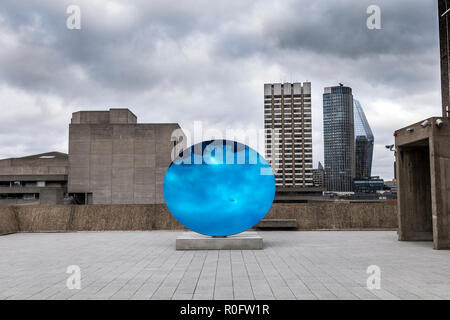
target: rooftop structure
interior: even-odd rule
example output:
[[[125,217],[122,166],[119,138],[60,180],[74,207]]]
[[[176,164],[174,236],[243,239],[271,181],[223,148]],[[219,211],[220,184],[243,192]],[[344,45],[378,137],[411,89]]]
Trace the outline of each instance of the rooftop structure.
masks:
[[[440,118],[434,117],[395,131],[395,135],[397,173],[398,177],[397,185],[398,193],[399,235],[399,239],[412,241],[425,240],[433,240],[435,249],[450,249],[450,118]]]

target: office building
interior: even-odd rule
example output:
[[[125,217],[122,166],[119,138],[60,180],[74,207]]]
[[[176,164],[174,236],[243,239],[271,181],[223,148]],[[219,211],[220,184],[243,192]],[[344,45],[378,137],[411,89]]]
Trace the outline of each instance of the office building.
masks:
[[[397,182],[395,179],[390,181],[385,181],[385,188],[389,190],[394,194],[397,194]]]
[[[373,155],[374,141],[374,136],[368,122],[364,112],[360,103],[354,98],[354,125],[355,147],[355,175],[356,179],[369,179],[371,176]]]
[[[313,181],[314,187],[323,188],[324,188],[325,184],[325,171],[323,166],[320,161],[318,164],[318,168],[313,170]]]
[[[354,190],[355,194],[375,194],[378,192],[383,190],[385,186],[384,180],[379,178],[380,177],[372,177],[374,178],[366,179],[355,179],[354,182]]]
[[[306,82],[304,83],[276,83],[264,85],[264,124],[266,139],[266,157],[274,170],[276,179],[277,190],[282,189],[286,190],[312,188],[313,186],[312,167],[312,124],[311,101],[311,83]]]
[[[325,88],[323,96],[323,119],[324,141],[325,177],[326,190],[334,192],[349,192],[353,191],[353,180],[355,176],[355,152],[354,129],[353,97],[351,88],[341,84],[338,86]]]

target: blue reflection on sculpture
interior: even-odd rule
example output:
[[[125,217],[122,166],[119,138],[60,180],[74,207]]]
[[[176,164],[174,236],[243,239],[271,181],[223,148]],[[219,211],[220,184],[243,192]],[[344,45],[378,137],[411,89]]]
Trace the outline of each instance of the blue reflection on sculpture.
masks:
[[[165,175],[163,190],[166,204],[174,217],[186,227],[196,232],[211,236],[225,236],[240,233],[256,225],[269,211],[275,196],[275,180],[271,167],[264,158],[251,148],[240,143],[226,140],[214,140],[197,144],[185,150],[172,162]]]

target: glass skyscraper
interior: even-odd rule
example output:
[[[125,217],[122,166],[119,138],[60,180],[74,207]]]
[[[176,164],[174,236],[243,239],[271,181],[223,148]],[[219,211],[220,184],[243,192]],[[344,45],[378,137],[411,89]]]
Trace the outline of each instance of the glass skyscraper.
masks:
[[[354,125],[355,147],[355,173],[356,179],[369,179],[371,176],[374,142],[374,137],[361,105],[358,100],[354,100]]]
[[[340,192],[349,192],[353,191],[353,180],[355,177],[355,149],[353,99],[352,90],[350,87],[346,87],[342,85],[325,88],[323,96],[323,119],[324,141],[325,177],[325,182],[326,190]]]

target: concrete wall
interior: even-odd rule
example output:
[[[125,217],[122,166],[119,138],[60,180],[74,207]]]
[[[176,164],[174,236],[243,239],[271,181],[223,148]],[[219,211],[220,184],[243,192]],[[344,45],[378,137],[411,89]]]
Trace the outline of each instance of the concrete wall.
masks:
[[[59,232],[86,231],[153,230],[170,230],[183,229],[183,226],[178,223],[168,211],[167,207],[162,204],[151,204],[149,205],[95,205],[79,206],[57,205],[18,206],[0,207],[0,233],[3,234],[17,232]]]
[[[374,203],[327,203],[275,203],[272,207],[265,219],[297,219],[297,230],[359,230],[396,229],[398,224],[397,217],[396,202]]]
[[[85,231],[130,230],[170,230],[185,229],[172,217],[165,204],[154,204],[152,205],[99,205],[77,206],[22,206],[0,207],[0,234],[15,232],[52,232]],[[275,203],[266,218],[271,219],[293,218],[297,220],[297,230],[364,230],[397,229],[397,215],[395,202],[387,202],[385,203],[347,203],[287,204]]]
[[[16,213],[16,209],[20,207],[7,206],[9,207],[0,207],[0,235],[8,234],[13,233],[19,232],[18,219]]]

